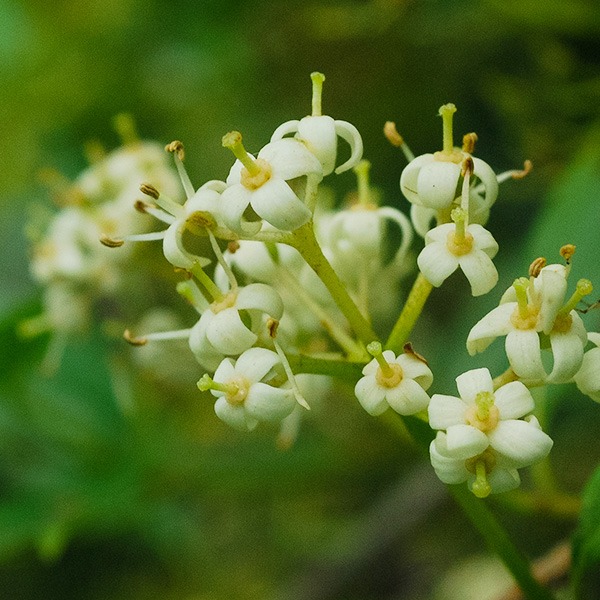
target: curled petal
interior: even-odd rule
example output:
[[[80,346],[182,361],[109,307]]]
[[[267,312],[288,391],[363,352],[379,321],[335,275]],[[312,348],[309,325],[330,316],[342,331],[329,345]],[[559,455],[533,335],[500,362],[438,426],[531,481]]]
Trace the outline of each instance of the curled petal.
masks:
[[[363,152],[363,144],[361,136],[357,129],[351,124],[345,121],[337,120],[335,122],[335,131],[337,135],[343,139],[350,145],[351,155],[349,159],[335,169],[335,173],[339,174],[355,166],[361,160]]]
[[[406,254],[411,245],[413,238],[413,228],[408,218],[400,211],[391,207],[380,207],[377,212],[380,216],[396,223],[400,229],[402,237],[401,243],[392,261],[392,262],[399,263],[405,260]]]
[[[231,355],[240,354],[251,347],[257,341],[257,336],[246,327],[242,321],[236,308],[225,308],[215,315],[206,326],[206,336],[211,345],[218,351],[227,355]]]
[[[541,270],[540,274],[535,280],[534,284],[538,293],[541,294],[541,306],[539,316],[539,321],[542,331],[547,334],[551,332],[559,310],[563,304],[565,295],[567,290],[567,276],[566,271],[563,265],[549,265]]]
[[[476,297],[487,293],[495,286],[498,281],[498,273],[491,259],[487,254],[480,250],[473,250],[473,251],[458,258],[458,263],[470,284],[472,295]]]
[[[600,402],[600,347],[595,347],[585,353],[583,359],[582,364],[580,369],[573,379],[581,392],[589,396],[597,402]]]
[[[547,456],[553,444],[552,439],[537,427],[523,420],[507,420],[499,422],[495,429],[488,434],[491,447],[510,461],[515,468],[525,467],[535,463]]]
[[[251,431],[257,426],[258,420],[247,414],[243,406],[234,406],[229,403],[224,396],[217,399],[214,406],[215,412],[219,418],[232,427],[241,431]]]
[[[232,359],[228,358],[224,358],[220,363],[215,372],[213,378],[214,381],[220,383],[225,383],[232,379],[235,375],[235,368]],[[224,395],[223,391],[211,389],[210,391],[214,396],[219,397]]]
[[[279,356],[273,351],[263,348],[250,348],[240,355],[235,364],[235,372],[251,382],[258,382],[264,378],[274,366],[280,363]]]
[[[438,432],[437,437],[430,443],[430,457],[432,465],[437,475],[441,481],[447,484],[458,484],[467,480],[470,475],[469,471],[466,469],[464,460],[455,458],[448,455],[448,451],[446,445],[446,437],[444,433]]]
[[[234,184],[225,190],[221,196],[220,214],[228,228],[236,232],[251,235],[257,233],[260,229],[262,224],[258,221],[254,222],[249,222],[245,220],[244,213],[250,204],[252,197],[252,193],[241,184]]]
[[[214,371],[224,358],[223,353],[217,351],[210,343],[207,338],[206,333],[207,326],[211,319],[212,311],[206,310],[190,332],[190,336],[188,342],[190,348],[199,364],[209,371]]]
[[[284,308],[282,299],[278,292],[270,285],[259,283],[255,283],[240,289],[236,302],[236,307],[241,310],[259,310],[276,319],[280,319],[283,313]]]
[[[450,162],[434,161],[423,166],[420,170],[417,179],[417,191],[421,205],[437,210],[447,209],[457,196],[457,187],[461,172],[461,165]]]
[[[474,165],[474,170],[473,174],[480,179],[485,189],[484,200],[482,204],[482,208],[489,209],[495,201],[498,195],[499,188],[496,174],[488,164],[479,158],[472,157]]]
[[[465,424],[465,416],[468,406],[459,398],[452,396],[438,394],[434,394],[431,398],[428,409],[429,419],[429,424],[433,429],[444,430],[454,425]]]
[[[583,360],[584,352],[584,346],[579,335],[573,331],[562,333],[551,333],[549,337],[554,360],[552,371],[548,376],[547,381],[551,383],[565,383],[569,381],[573,378],[580,368]]]
[[[424,247],[418,256],[417,261],[419,269],[424,276],[433,286],[438,287],[458,268],[458,261],[456,257],[449,252],[443,243],[433,242]]]
[[[446,443],[449,455],[455,458],[465,460],[481,454],[489,445],[488,436],[477,428],[464,424],[458,424],[448,427],[446,433]]]
[[[334,170],[337,153],[337,136],[334,121],[330,116],[320,115],[322,116],[309,116],[304,118],[299,122],[297,138],[305,144],[309,151],[313,153],[321,163],[323,171],[323,175],[328,175]]]
[[[493,383],[491,375],[487,368],[471,369],[455,378],[459,394],[463,401],[470,405],[475,404],[476,395],[482,392],[493,394]]]
[[[426,391],[431,385],[433,381],[433,375],[429,367],[421,360],[409,354],[401,354],[394,362],[400,365],[402,369],[405,378],[413,379]],[[387,362],[392,362],[391,360]]]
[[[478,322],[470,331],[466,343],[468,352],[471,356],[486,349],[497,337],[504,336],[514,329],[511,321],[511,317],[517,307],[517,302],[502,304],[491,311]]]
[[[494,394],[495,398],[495,404],[499,411],[501,420],[512,419],[517,419],[531,413],[535,407],[533,398],[527,387],[522,383],[518,381],[514,381],[506,384],[497,389]]]
[[[511,366],[516,375],[525,380],[544,380],[546,376],[541,357],[540,342],[538,333],[533,330],[516,330],[511,332],[506,336],[505,347],[507,356]]]
[[[434,158],[433,154],[425,154],[417,157],[410,162],[403,170],[400,179],[400,187],[401,191],[408,201],[415,205],[424,206],[418,194],[418,178],[421,168],[433,162]]]
[[[253,208],[258,215],[276,228],[287,231],[293,231],[308,222],[312,215],[310,210],[296,195],[283,179],[273,178],[259,188],[253,191],[251,195],[251,203]]]
[[[280,125],[273,133],[271,137],[270,141],[273,142],[277,141],[292,133],[296,133],[298,129],[299,121],[297,120],[290,120]]]
[[[268,162],[272,168],[272,175],[274,179],[290,180],[310,174],[318,175],[322,179],[322,165],[316,156],[301,142],[295,139],[289,138],[284,138],[274,142],[269,143],[260,150],[258,157]]]
[[[291,389],[278,388],[259,382],[252,384],[245,400],[244,405],[247,415],[260,421],[279,422],[289,415],[294,409],[296,404],[296,400]]]
[[[182,219],[174,222],[165,232],[163,240],[163,253],[165,257],[170,263],[176,267],[187,270],[191,270],[196,263],[203,267],[211,263],[210,259],[198,256],[191,253],[186,250],[183,245],[183,235],[186,228],[186,221]]]
[[[431,228],[433,222],[435,222],[437,211],[417,204],[412,204],[410,216],[411,216],[411,221],[415,230],[421,237],[425,237],[428,232]]]
[[[386,394],[386,399],[391,408],[396,412],[402,415],[413,415],[427,408],[430,399],[428,395],[422,387],[415,381],[406,377],[399,385],[389,390]]]

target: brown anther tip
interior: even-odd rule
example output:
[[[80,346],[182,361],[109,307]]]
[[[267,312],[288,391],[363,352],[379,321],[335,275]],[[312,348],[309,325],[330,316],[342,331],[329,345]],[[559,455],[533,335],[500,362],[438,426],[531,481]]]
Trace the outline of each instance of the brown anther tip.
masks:
[[[467,174],[472,175],[474,171],[474,163],[473,159],[469,156],[462,161],[461,168],[461,174],[464,178]]]
[[[185,157],[184,145],[180,140],[175,140],[165,146],[165,151],[176,154],[179,159],[183,161]]]
[[[560,253],[561,257],[565,260],[567,264],[570,264],[570,262],[575,252],[576,248],[576,246],[572,244],[566,244],[560,248]]]
[[[478,135],[474,132],[464,134],[463,139],[463,143],[462,150],[467,153],[471,154],[474,152],[475,144],[478,140]]]
[[[140,185],[140,191],[144,194],[154,199],[158,199],[160,196],[159,192],[153,185],[146,183]]]
[[[125,341],[131,345],[136,346],[142,346],[146,345],[148,340],[145,338],[137,338],[132,336],[130,330],[126,329],[123,333],[123,337]]]
[[[532,170],[533,168],[533,164],[531,160],[528,159],[524,161],[524,165],[523,169],[519,171],[515,171],[512,175],[513,180],[514,179],[522,179],[528,175]]]
[[[279,321],[277,319],[269,318],[267,321],[267,329],[270,337],[274,339],[275,338],[277,334],[277,330],[279,325]]]
[[[392,145],[396,147],[400,147],[404,145],[404,141],[401,135],[398,133],[395,122],[387,121],[383,128],[383,133],[386,138]]]
[[[227,249],[230,254],[234,254],[240,247],[240,245],[238,241],[232,240],[233,241],[229,241],[227,245]]]
[[[134,202],[134,209],[138,212],[143,213],[141,214],[146,214],[146,209],[148,208],[148,204],[146,203],[142,200],[139,199]]]
[[[99,239],[100,243],[107,247],[112,248],[116,248],[120,247],[124,245],[124,240],[110,238],[108,235],[102,234]]]
[[[425,364],[428,365],[428,361],[421,355],[414,350],[411,343],[409,342],[408,342],[404,344],[403,349],[404,353],[410,355],[419,360]]]
[[[547,264],[546,258],[542,257],[538,257],[530,264],[529,269],[529,276],[534,278],[538,277],[541,271]]]

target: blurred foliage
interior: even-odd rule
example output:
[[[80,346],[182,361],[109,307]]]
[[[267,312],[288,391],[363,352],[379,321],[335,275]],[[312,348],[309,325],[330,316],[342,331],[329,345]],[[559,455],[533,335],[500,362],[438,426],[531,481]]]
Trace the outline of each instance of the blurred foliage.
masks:
[[[118,599],[315,598],[428,598],[451,558],[482,551],[480,542],[443,494],[442,485],[410,477],[417,453],[381,422],[361,413],[345,384],[308,418],[295,445],[288,453],[276,450],[273,429],[242,437],[215,419],[210,402],[195,391],[196,372],[185,381],[167,381],[136,365],[129,354],[100,327],[68,345],[59,373],[49,379],[38,371],[46,340],[23,341],[15,333],[15,324],[36,312],[35,288],[26,276],[27,245],[21,232],[31,201],[50,202],[36,175],[43,166],[56,168],[72,179],[85,166],[83,145],[94,138],[113,148],[117,141],[108,124],[121,110],[133,113],[144,136],[166,142],[180,138],[186,143],[188,168],[195,184],[225,175],[231,159],[219,144],[224,132],[240,128],[251,151],[260,148],[280,122],[306,115],[310,107],[309,72],[321,69],[327,76],[323,102],[327,113],[354,123],[362,133],[374,178],[388,203],[407,208],[397,189],[403,160],[381,135],[383,122],[393,119],[415,153],[437,149],[441,142],[437,107],[450,100],[458,106],[456,131],[479,133],[478,154],[498,170],[518,167],[529,157],[536,167],[528,179],[504,184],[489,227],[500,241],[500,290],[524,273],[531,259],[541,255],[556,259],[559,246],[568,240],[580,246],[573,270],[600,285],[598,220],[600,96],[600,9],[593,0],[484,0],[256,1],[63,0],[47,3],[0,0],[0,73],[5,89],[0,121],[5,150],[1,165],[2,247],[0,305],[0,597],[14,600],[44,598]],[[436,373],[436,391],[451,393],[460,365],[501,364],[496,344],[477,359],[468,359],[463,343],[471,324],[497,302],[500,291],[474,301],[462,282],[455,278],[433,297],[414,337]],[[597,406],[579,397],[571,386],[562,386],[552,401],[550,429],[556,440],[554,464],[564,487],[578,493],[600,457],[596,433],[600,424]],[[504,506],[525,550],[537,556],[569,533],[574,521],[549,516],[521,519]],[[397,502],[415,493],[415,521],[376,537]],[[150,299],[134,297],[124,319],[137,319]],[[355,184],[349,176],[334,182],[339,199]],[[583,527],[598,517],[596,509],[583,520]],[[171,288],[156,292],[157,301],[169,296]],[[392,509],[380,511],[386,497]]]

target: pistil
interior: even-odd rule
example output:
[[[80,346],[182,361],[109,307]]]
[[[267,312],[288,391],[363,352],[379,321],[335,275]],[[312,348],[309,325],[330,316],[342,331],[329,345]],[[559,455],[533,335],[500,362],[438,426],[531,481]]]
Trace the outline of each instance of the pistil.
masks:
[[[321,107],[323,81],[325,81],[325,77],[323,73],[317,72],[311,73],[312,87],[312,116],[322,116],[322,105]]]
[[[376,376],[376,382],[383,386],[391,388],[396,386],[402,381],[403,375],[403,371],[398,363],[389,364],[383,355],[382,347],[380,342],[375,341],[367,344],[367,350],[372,357],[376,360],[379,366]]]

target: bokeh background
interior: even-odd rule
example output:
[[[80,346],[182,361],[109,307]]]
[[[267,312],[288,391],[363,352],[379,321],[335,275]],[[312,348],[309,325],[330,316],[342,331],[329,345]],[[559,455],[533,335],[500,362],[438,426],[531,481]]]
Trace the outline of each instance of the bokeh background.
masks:
[[[455,102],[457,136],[473,130],[479,135],[477,154],[500,172],[532,159],[535,169],[526,180],[504,183],[489,227],[502,246],[498,259],[502,290],[540,254],[558,261],[558,248],[567,241],[578,245],[573,279],[586,275],[600,288],[600,10],[594,0],[467,0],[261,1],[58,0],[51,3],[0,0],[0,76],[2,81],[0,186],[0,599],[208,599],[359,600],[469,597],[461,586],[481,580],[484,547],[415,449],[386,424],[364,414],[350,396],[352,382],[336,382],[336,392],[305,422],[296,445],[285,453],[275,447],[275,430],[266,428],[244,437],[218,422],[209,403],[195,391],[196,370],[171,378],[141,368],[101,322],[69,344],[58,372],[48,379],[38,369],[48,339],[25,340],[16,335],[16,324],[39,311],[40,291],[28,274],[28,242],[23,232],[33,204],[51,205],[51,196],[37,175],[48,166],[73,179],[86,165],[84,145],[94,139],[111,149],[120,143],[110,123],[118,112],[133,114],[142,137],[161,141],[184,140],[189,173],[196,184],[225,176],[232,160],[219,141],[231,129],[242,130],[248,149],[257,151],[280,123],[310,113],[310,72],[325,72],[324,112],[356,124],[363,137],[374,180],[386,203],[407,210],[397,186],[405,159],[382,136],[383,122],[392,119],[416,154],[440,147],[439,105]],[[443,292],[434,293],[414,337],[436,373],[435,392],[454,393],[453,378],[462,370],[487,364],[496,375],[505,368],[498,347],[475,359],[468,358],[463,342],[470,326],[498,301],[499,291],[475,302],[461,281],[454,278]],[[547,398],[545,419],[556,442],[552,463],[561,487],[576,495],[600,458],[600,408],[564,385]],[[524,550],[535,557],[569,536],[577,521],[574,511],[534,510],[515,496],[493,502]],[[330,183],[339,202],[355,184],[350,173]],[[173,293],[167,281],[146,303],[158,302]],[[598,331],[599,315],[590,311],[586,323]],[[140,317],[134,302],[126,317]]]

